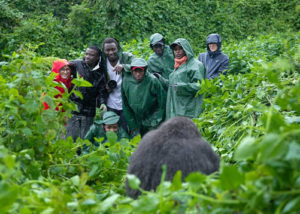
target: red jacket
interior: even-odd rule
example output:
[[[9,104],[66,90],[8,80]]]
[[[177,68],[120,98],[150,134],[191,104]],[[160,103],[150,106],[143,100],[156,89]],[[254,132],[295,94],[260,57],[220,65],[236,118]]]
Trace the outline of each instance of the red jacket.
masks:
[[[70,75],[68,79],[62,79],[60,75],[59,74],[59,70],[66,65],[70,65],[70,64],[67,60],[63,59],[61,59],[53,62],[52,72],[56,74],[57,74],[54,80],[59,83],[61,82],[65,85],[69,92],[71,88],[71,77]],[[62,95],[65,91],[65,88],[60,86],[55,86],[56,89],[59,90],[60,93],[54,97],[57,98],[62,97]],[[45,102],[43,103],[44,107],[44,111],[45,110],[49,109],[49,107],[48,103]],[[61,106],[61,104],[60,104],[54,109],[57,111],[59,110],[59,106]]]

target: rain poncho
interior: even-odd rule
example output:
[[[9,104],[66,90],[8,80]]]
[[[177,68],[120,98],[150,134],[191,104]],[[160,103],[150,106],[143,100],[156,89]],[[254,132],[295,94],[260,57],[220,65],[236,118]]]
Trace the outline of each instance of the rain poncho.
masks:
[[[107,112],[105,112],[103,116],[103,120],[94,121],[94,123],[90,128],[90,129],[87,134],[86,133],[85,139],[87,139],[95,145],[98,146],[98,144],[99,143],[95,142],[95,138],[99,138],[103,137],[104,139],[104,143],[106,140],[106,133],[103,126],[105,124],[109,124],[109,125],[118,123],[120,118],[116,113],[109,111]],[[123,128],[119,125],[118,131],[117,132],[118,140],[122,139],[123,138],[129,138],[128,134],[125,132]]]
[[[203,102],[201,95],[196,97],[195,96],[200,87],[197,82],[205,78],[205,70],[203,64],[194,58],[194,54],[190,45],[186,39],[180,38],[174,42],[171,46],[172,47],[177,44],[181,46],[184,50],[187,56],[187,62],[183,64],[177,69],[172,72],[169,77],[168,85],[169,85],[167,97],[166,114],[166,119],[177,116],[185,116],[191,118],[197,118],[202,111],[201,106]]]
[[[225,75],[229,66],[229,60],[228,56],[222,53],[222,51],[221,47],[222,43],[221,38],[219,34],[211,34],[207,37],[206,42],[207,48],[207,52],[203,53],[200,54],[198,59],[204,64],[206,71],[206,78],[208,79],[212,79],[219,76],[222,72]],[[213,43],[217,44],[218,48],[215,52],[211,52],[208,45]]]
[[[137,82],[133,77],[132,73],[126,74],[123,80],[122,87],[123,111],[130,130],[139,130],[142,135],[148,131],[152,129],[157,127],[164,119],[165,109],[165,91],[162,86],[158,79],[151,74],[146,71],[143,79],[141,82]],[[131,62],[131,67],[146,67],[147,65],[146,61],[142,59],[134,59],[132,63]]]
[[[162,75],[165,79],[169,79],[169,74],[173,71],[174,67],[174,56],[172,51],[168,45],[164,45],[163,55],[161,56],[160,56],[155,53],[152,54],[148,60],[148,72],[153,73],[158,73]],[[163,37],[161,34],[155,33],[150,38],[150,42],[151,46],[154,45],[163,39]]]

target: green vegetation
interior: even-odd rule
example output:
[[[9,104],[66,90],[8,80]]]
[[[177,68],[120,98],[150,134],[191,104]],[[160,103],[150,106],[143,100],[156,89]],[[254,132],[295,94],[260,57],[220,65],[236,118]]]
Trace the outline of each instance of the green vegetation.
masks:
[[[205,46],[205,38],[210,33],[217,32],[223,37],[224,41],[235,41],[245,39],[249,36],[256,36],[261,34],[277,32],[294,32],[299,30],[300,8],[297,0],[286,1],[282,0],[265,0],[251,1],[239,0],[235,1],[227,0],[223,1],[213,0],[198,1],[166,0],[149,1],[141,0],[134,1],[128,0],[68,0],[62,1],[54,0],[50,1],[42,0],[0,0],[0,13],[0,53],[10,55],[12,51],[18,50],[20,46],[38,46],[36,52],[45,56],[56,56],[64,58],[70,58],[77,57],[79,52],[85,49],[87,44],[95,43],[100,45],[105,37],[114,37],[123,42],[130,42],[134,39],[142,41],[155,32],[163,34],[169,42],[181,37],[188,39],[191,43],[195,50]]]
[[[92,1],[47,1],[7,1],[0,0],[0,48],[2,53],[0,67],[0,213],[170,213],[297,213],[300,208],[300,76],[300,56],[299,9],[295,1],[272,1],[262,0],[254,2],[246,1],[173,1],[145,1],[139,0],[134,3],[128,0]],[[117,36],[124,43],[122,48],[146,59],[151,53],[147,39],[153,30],[166,34],[169,41],[179,36],[189,38],[196,54],[204,50],[204,41],[209,31],[216,31],[224,37],[223,51],[230,57],[230,68],[227,75],[215,80],[202,82],[200,92],[205,97],[205,111],[195,121],[205,139],[210,142],[221,157],[222,161],[219,173],[208,176],[193,172],[182,183],[180,171],[171,182],[162,182],[156,192],[144,192],[136,201],[126,197],[124,189],[128,159],[140,141],[139,136],[130,141],[117,142],[112,135],[106,144],[92,149],[91,153],[77,157],[76,149],[89,141],[79,140],[74,143],[71,139],[62,140],[65,119],[75,107],[68,99],[66,93],[63,98],[52,99],[57,92],[54,88],[53,76],[47,76],[55,57],[78,58],[87,43],[94,42],[100,43],[107,35]],[[138,179],[128,175],[130,186],[138,188]],[[54,111],[56,102],[62,103],[65,112]],[[50,104],[50,109],[43,112],[43,100]],[[84,81],[80,79],[74,84],[83,85]],[[136,14],[143,14],[139,20]],[[85,27],[78,27],[79,22]],[[169,13],[175,10],[179,13]]]

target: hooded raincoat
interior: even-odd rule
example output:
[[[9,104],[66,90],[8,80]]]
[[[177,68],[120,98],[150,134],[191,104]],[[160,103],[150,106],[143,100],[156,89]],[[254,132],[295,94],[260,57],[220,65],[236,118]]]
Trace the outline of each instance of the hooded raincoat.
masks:
[[[198,59],[203,63],[206,69],[206,78],[208,79],[212,79],[219,76],[222,72],[225,76],[229,65],[229,57],[225,54],[222,53],[222,51],[221,47],[222,43],[221,36],[218,34],[211,34],[207,37],[206,42],[207,48],[207,52],[203,53],[200,54]],[[217,44],[218,48],[215,52],[211,52],[208,45],[213,43]]]
[[[123,111],[130,130],[139,130],[142,136],[148,131],[155,128],[164,120],[165,108],[165,93],[166,93],[158,79],[146,70],[145,75],[142,81],[138,82],[133,77],[132,73],[126,73],[126,74],[123,80],[122,87]],[[131,62],[131,67],[147,67],[146,61],[142,59],[134,59],[132,63]]]
[[[70,63],[66,60],[64,59],[60,59],[53,62],[52,72],[56,74],[54,81],[58,82],[59,83],[63,83],[69,92],[70,92],[71,88],[71,74],[68,79],[65,79],[61,78],[60,73],[59,75],[59,70],[66,65],[68,65],[69,67]],[[65,88],[62,86],[55,86],[55,88],[60,92],[54,97],[57,98],[62,97],[62,94],[65,93]],[[44,110],[50,109],[48,103],[44,102],[43,104],[44,106]],[[57,111],[59,110],[59,107],[61,104],[54,109]]]
[[[169,79],[169,74],[173,71],[174,67],[174,56],[172,51],[168,45],[164,44],[163,56],[160,56],[155,53],[152,54],[148,60],[148,72],[153,73],[158,73],[162,75],[165,79]],[[150,38],[150,46],[152,46],[156,44],[160,41],[163,40],[163,36],[161,34],[155,33]]]
[[[202,111],[201,105],[203,104],[202,96],[200,95],[196,97],[195,96],[197,92],[200,88],[198,82],[205,78],[205,70],[203,64],[194,58],[194,54],[191,47],[189,43],[186,39],[180,38],[175,40],[175,42],[170,46],[172,47],[176,45],[181,45],[187,56],[187,61],[175,70],[170,74],[168,83],[169,85],[167,97],[166,114],[166,119],[168,119],[177,116],[185,116],[191,118],[197,118]]]

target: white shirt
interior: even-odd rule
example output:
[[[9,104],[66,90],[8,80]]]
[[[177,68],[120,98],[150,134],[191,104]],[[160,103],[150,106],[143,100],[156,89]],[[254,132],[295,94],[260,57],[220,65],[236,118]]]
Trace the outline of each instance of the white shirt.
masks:
[[[100,58],[97,64],[96,65],[92,70],[93,71],[99,68],[100,67],[101,57]]]
[[[121,91],[122,75],[115,72],[113,72],[113,68],[108,59],[107,60],[107,67],[108,75],[110,76],[110,80],[115,80],[117,83],[117,87],[110,92],[107,102],[107,106],[114,109],[121,110],[122,110],[122,102]],[[120,64],[120,61],[118,61],[116,65],[116,66]]]

